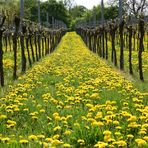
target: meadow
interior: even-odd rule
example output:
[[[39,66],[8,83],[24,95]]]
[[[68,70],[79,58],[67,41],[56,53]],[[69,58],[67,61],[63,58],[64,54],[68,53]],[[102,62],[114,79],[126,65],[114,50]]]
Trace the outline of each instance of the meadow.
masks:
[[[147,102],[148,94],[146,91],[141,91],[134,86],[132,82],[126,79],[125,76],[106,62],[90,51],[88,49],[77,34],[73,32],[65,35],[55,51],[51,55],[44,57],[41,61],[37,63],[23,75],[22,74],[14,84],[9,86],[8,93],[6,90],[3,96],[0,100],[0,147],[26,147],[30,148],[45,147],[61,147],[65,148],[76,147],[94,147],[99,148],[126,147],[135,148],[140,147],[144,148],[148,147],[148,100]]]
[[[143,64],[142,65],[143,69],[144,81],[145,81],[144,83],[139,80],[139,76],[138,61],[138,54],[137,45],[136,48],[135,46],[136,50],[132,50],[132,61],[133,75],[130,75],[129,72],[129,51],[128,47],[125,46],[124,49],[124,71],[122,71],[118,70],[120,67],[120,62],[119,64],[120,58],[120,45],[118,44],[116,44],[117,56],[118,65],[116,70],[117,70],[122,73],[128,80],[132,81],[133,85],[143,92],[148,92],[148,55],[147,42],[148,42],[146,39],[144,42],[144,46],[145,50],[142,54],[142,60]],[[111,43],[109,40],[108,45],[109,51],[108,60],[108,64],[112,66],[114,69],[115,67],[111,61]],[[133,46],[132,49],[134,49]],[[146,35],[145,38],[147,37]]]

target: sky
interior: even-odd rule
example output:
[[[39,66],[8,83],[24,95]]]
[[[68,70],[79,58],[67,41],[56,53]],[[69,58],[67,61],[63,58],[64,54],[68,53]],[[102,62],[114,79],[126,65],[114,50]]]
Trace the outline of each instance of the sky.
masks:
[[[96,6],[101,3],[99,2],[102,0],[75,0],[76,4],[78,5],[82,5],[89,9],[93,8],[93,6]]]

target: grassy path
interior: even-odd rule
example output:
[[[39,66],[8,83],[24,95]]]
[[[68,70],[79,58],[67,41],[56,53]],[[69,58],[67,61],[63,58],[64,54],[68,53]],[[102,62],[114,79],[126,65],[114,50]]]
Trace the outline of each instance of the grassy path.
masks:
[[[147,93],[141,93],[133,87],[133,85],[122,76],[112,69],[104,62],[86,48],[79,37],[74,33],[68,33],[64,38],[54,53],[44,59],[27,72],[27,74],[19,78],[19,82],[5,97],[0,99],[0,147],[26,147],[35,148],[44,146],[45,147],[89,147],[96,147],[100,148],[107,147],[129,147],[133,148],[140,147],[147,147],[148,137],[148,114]]]

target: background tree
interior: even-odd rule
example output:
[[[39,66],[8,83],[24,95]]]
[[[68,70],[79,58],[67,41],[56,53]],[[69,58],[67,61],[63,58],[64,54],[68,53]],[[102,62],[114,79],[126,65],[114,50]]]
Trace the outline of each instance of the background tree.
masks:
[[[129,14],[133,15],[137,18],[141,13],[145,13],[148,12],[148,1],[146,0],[122,0],[123,11],[123,15],[124,14],[130,15]],[[108,0],[108,5],[116,6],[118,7],[119,0],[110,0],[109,2]]]
[[[5,24],[6,25],[10,26],[8,25],[13,22],[15,13],[17,15],[18,15],[20,10],[19,0],[0,0],[0,11],[3,10],[4,10],[4,11],[6,15],[6,19],[7,17]]]
[[[70,24],[70,16],[65,4],[64,3],[63,1],[51,0],[47,0],[49,1],[42,2],[42,1],[40,2],[41,16],[41,21],[43,25],[45,23],[47,18],[46,19],[46,14],[48,11],[49,17],[49,22],[51,25],[52,21],[52,17],[56,18],[55,19],[63,21],[63,22],[69,26]],[[25,18],[35,22],[37,22],[38,18],[38,17],[37,13],[38,9],[37,1],[35,0],[25,0]]]
[[[148,1],[146,0],[127,0],[126,2],[126,6],[129,13],[133,14],[136,18],[140,15],[139,14],[143,13],[147,10],[146,9],[148,10]]]

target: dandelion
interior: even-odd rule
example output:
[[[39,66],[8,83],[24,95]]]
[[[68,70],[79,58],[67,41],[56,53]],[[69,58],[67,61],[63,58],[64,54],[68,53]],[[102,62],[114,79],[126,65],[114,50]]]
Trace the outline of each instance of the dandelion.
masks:
[[[81,145],[85,145],[85,141],[82,139],[78,139],[77,142]]]
[[[98,143],[93,146],[96,148],[106,148],[104,147],[108,146],[108,144],[104,142],[99,141]]]
[[[66,130],[64,133],[64,135],[70,135],[71,133],[71,131],[70,130]]]
[[[107,130],[102,133],[107,136],[109,135],[110,136],[111,135],[111,131]]]
[[[36,135],[30,135],[28,138],[33,141],[36,141],[38,139]]]
[[[50,143],[54,140],[51,138],[46,138],[45,140]]]
[[[45,135],[44,135],[40,134],[42,135],[37,135],[37,138],[42,139],[46,138],[45,137]]]
[[[142,138],[148,142],[148,136],[145,136]]]
[[[56,139],[52,141],[51,145],[54,146],[63,144],[63,142],[59,140]]]
[[[25,139],[22,139],[18,142],[22,144],[27,144],[29,141]]]
[[[54,141],[55,139],[59,139],[60,135],[57,134],[53,136]]]
[[[134,122],[138,119],[137,118],[136,116],[132,116],[127,120],[130,122]]]
[[[58,126],[54,128],[53,131],[58,131],[62,129],[60,128],[62,127]]]
[[[6,137],[5,138],[1,138],[1,141],[4,143],[8,143],[10,140],[10,138]]]
[[[63,148],[70,148],[72,146],[70,144],[66,143],[64,143],[63,146]]]
[[[124,141],[122,140],[120,140],[113,143],[119,146],[117,147],[124,147],[128,144]]]
[[[45,113],[45,111],[46,110],[42,109],[38,111],[41,113]]]
[[[147,143],[145,140],[141,139],[135,139],[135,141],[138,145],[138,147],[142,147],[148,144]]]
[[[2,119],[6,119],[8,117],[5,115],[0,115],[0,121]]]
[[[126,136],[130,139],[134,138],[135,137],[131,134],[129,134]]]

